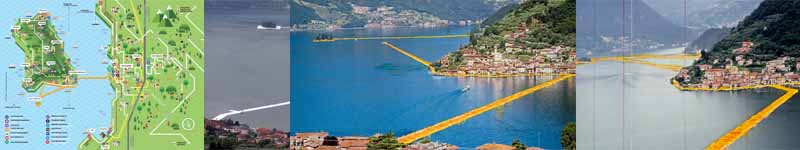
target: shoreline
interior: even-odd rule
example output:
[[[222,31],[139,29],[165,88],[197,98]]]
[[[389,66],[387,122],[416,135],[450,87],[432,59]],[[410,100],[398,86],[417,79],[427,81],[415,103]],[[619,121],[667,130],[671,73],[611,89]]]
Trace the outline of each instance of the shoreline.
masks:
[[[380,29],[391,29],[412,28],[422,28],[426,29],[435,28],[459,27],[466,27],[477,26],[475,25],[445,25],[443,26],[392,26],[372,27],[360,27],[344,28],[324,29],[315,29],[299,28],[295,28],[290,26],[290,31],[292,32],[299,31],[297,32],[307,31],[311,32],[316,31],[340,31],[359,30]]]

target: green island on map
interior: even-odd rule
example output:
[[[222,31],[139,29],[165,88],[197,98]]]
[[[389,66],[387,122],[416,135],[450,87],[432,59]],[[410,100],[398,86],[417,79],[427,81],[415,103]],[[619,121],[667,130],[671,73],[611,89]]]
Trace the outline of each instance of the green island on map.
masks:
[[[24,73],[25,77],[22,84],[25,90],[30,93],[38,91],[43,85],[48,84],[56,86],[67,86],[75,84],[77,80],[77,76],[69,73],[74,67],[70,64],[70,59],[64,51],[64,46],[57,34],[53,24],[50,19],[50,13],[44,10],[40,10],[32,18],[22,18],[17,21],[12,29],[14,39],[25,55]]]

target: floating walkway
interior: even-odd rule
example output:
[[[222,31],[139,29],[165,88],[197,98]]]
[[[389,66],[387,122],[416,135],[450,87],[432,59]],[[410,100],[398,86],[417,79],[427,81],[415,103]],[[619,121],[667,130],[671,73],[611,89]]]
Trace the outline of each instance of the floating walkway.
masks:
[[[539,90],[553,85],[558,82],[576,76],[574,75],[563,75],[560,77],[543,83],[522,91],[500,99],[494,101],[488,104],[471,110],[465,113],[435,124],[399,138],[398,139],[399,142],[407,144],[428,136],[457,124],[461,123],[473,117],[518,99],[529,94]]]
[[[104,76],[79,76],[78,79],[81,80],[104,80],[108,79],[108,75]]]
[[[38,97],[43,98],[49,96],[58,92],[67,89],[76,88],[79,86],[72,84],[74,85],[66,85],[48,82],[46,82],[45,85],[50,86],[56,87],[57,88],[47,92],[44,92],[44,90],[41,90]],[[76,78],[79,80],[107,80],[108,76],[80,76]]]
[[[381,42],[385,45],[409,57],[427,67],[433,75],[451,76],[474,77],[502,77],[525,76],[560,76],[560,77],[546,82],[514,94],[494,101],[488,104],[471,110],[462,114],[422,129],[407,135],[398,138],[399,142],[407,144],[428,136],[457,124],[461,123],[473,117],[513,101],[517,99],[539,90],[548,87],[568,78],[576,76],[573,74],[519,74],[497,75],[491,75],[487,74],[485,75],[479,74],[475,75],[471,74],[450,74],[437,72],[437,71],[431,64],[431,63],[416,56],[388,42]]]
[[[344,40],[379,40],[400,39],[421,39],[442,38],[465,38],[469,37],[469,34],[459,34],[455,35],[446,35],[426,36],[398,36],[378,37],[361,37],[341,38],[336,38],[320,40],[313,40],[313,42],[332,42]]]
[[[707,146],[706,149],[713,150],[726,149],[740,138],[745,135],[753,128],[757,126],[762,120],[766,118],[779,107],[795,95],[798,91],[797,89],[789,88],[779,84],[767,85],[758,85],[735,87],[705,88],[683,87],[677,81],[673,80],[671,84],[680,90],[685,91],[726,91],[754,89],[770,87],[785,91],[786,93],[756,113],[739,125],[734,128],[724,135]],[[682,67],[675,65],[659,64],[643,61],[640,59],[697,59],[701,55],[687,54],[661,55],[643,54],[641,55],[637,55],[625,57],[612,57],[592,58],[590,62],[584,61],[577,64],[593,64],[599,61],[615,61],[630,62],[668,70],[679,71]],[[789,85],[798,85],[799,83],[786,83]]]
[[[681,54],[671,55],[651,55],[647,54],[647,55],[643,54],[643,55],[628,56],[612,57],[608,57],[592,58],[590,62],[582,61],[577,62],[577,64],[592,64],[596,63],[600,61],[618,61],[628,63],[633,63],[640,64],[657,68],[662,69],[674,71],[678,71],[684,66],[669,64],[659,64],[641,60],[644,59],[695,59],[700,57],[698,56]]]
[[[794,94],[795,95],[799,90],[790,88],[780,85],[770,85],[770,87],[786,91],[786,93],[768,105],[760,111],[755,114],[738,126],[709,145],[706,149],[710,150],[727,149],[729,145],[733,144],[733,143],[746,134],[759,123],[768,116],[776,109],[791,98]]]
[[[437,72],[435,68],[432,65],[431,67],[431,63],[412,54],[394,45],[387,42],[383,42],[381,43],[405,55],[422,64],[426,66],[432,72],[430,73],[435,73]]]

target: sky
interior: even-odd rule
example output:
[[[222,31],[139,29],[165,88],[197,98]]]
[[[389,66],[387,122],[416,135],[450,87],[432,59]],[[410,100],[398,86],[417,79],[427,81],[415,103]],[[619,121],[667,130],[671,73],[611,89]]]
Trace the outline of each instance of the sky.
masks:
[[[256,26],[264,22],[272,22],[282,26],[287,26],[289,21],[288,0],[206,0],[205,5],[206,16],[205,20],[206,44],[206,62],[205,117],[210,118],[230,110],[239,110],[284,102],[289,99],[289,31],[279,31],[256,30]],[[260,110],[238,115],[231,116],[232,119],[245,123],[252,127],[278,128],[285,131],[289,131],[289,105],[276,108]]]

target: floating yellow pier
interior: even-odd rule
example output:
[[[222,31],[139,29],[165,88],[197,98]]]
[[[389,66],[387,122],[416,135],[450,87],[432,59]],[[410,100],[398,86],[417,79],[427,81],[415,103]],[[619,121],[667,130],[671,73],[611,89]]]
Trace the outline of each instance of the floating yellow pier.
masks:
[[[755,114],[741,124],[730,131],[706,147],[706,149],[712,150],[725,149],[747,133],[780,106],[787,101],[794,95],[799,91],[799,90],[790,88],[780,85],[770,85],[770,87],[786,91],[786,93],[768,105],[760,111]]]
[[[387,42],[383,42],[381,43],[405,55],[422,64],[426,66],[431,72],[432,73],[436,73],[436,72],[435,68],[431,66],[431,63],[412,54],[398,47]]]
[[[687,91],[727,91],[751,89],[770,87],[785,91],[786,93],[740,124],[707,146],[706,149],[713,150],[727,149],[732,144],[745,135],[752,129],[756,127],[761,121],[766,118],[779,107],[795,95],[798,91],[797,89],[789,88],[782,85],[800,85],[800,83],[795,83],[795,82],[783,84],[763,85],[756,85],[736,87],[703,88],[685,87],[681,86],[677,81],[672,80],[672,85],[676,87],[677,89]],[[592,64],[601,61],[607,61],[611,60],[615,61],[630,62],[668,70],[676,71],[680,70],[682,66],[663,64],[659,64],[643,61],[640,59],[697,59],[701,55],[689,54],[657,55],[649,54],[641,54],[643,55],[638,55],[622,57],[610,57],[592,58],[590,62],[580,62],[577,64]]]
[[[561,77],[554,79],[508,96],[494,101],[490,103],[474,109],[462,114],[419,130],[407,135],[403,136],[399,138],[399,142],[408,144],[413,142],[417,140],[431,135],[435,133],[465,121],[473,117],[518,99],[529,94],[539,90],[553,85],[556,83],[571,77],[573,77],[576,75],[562,75]]]

